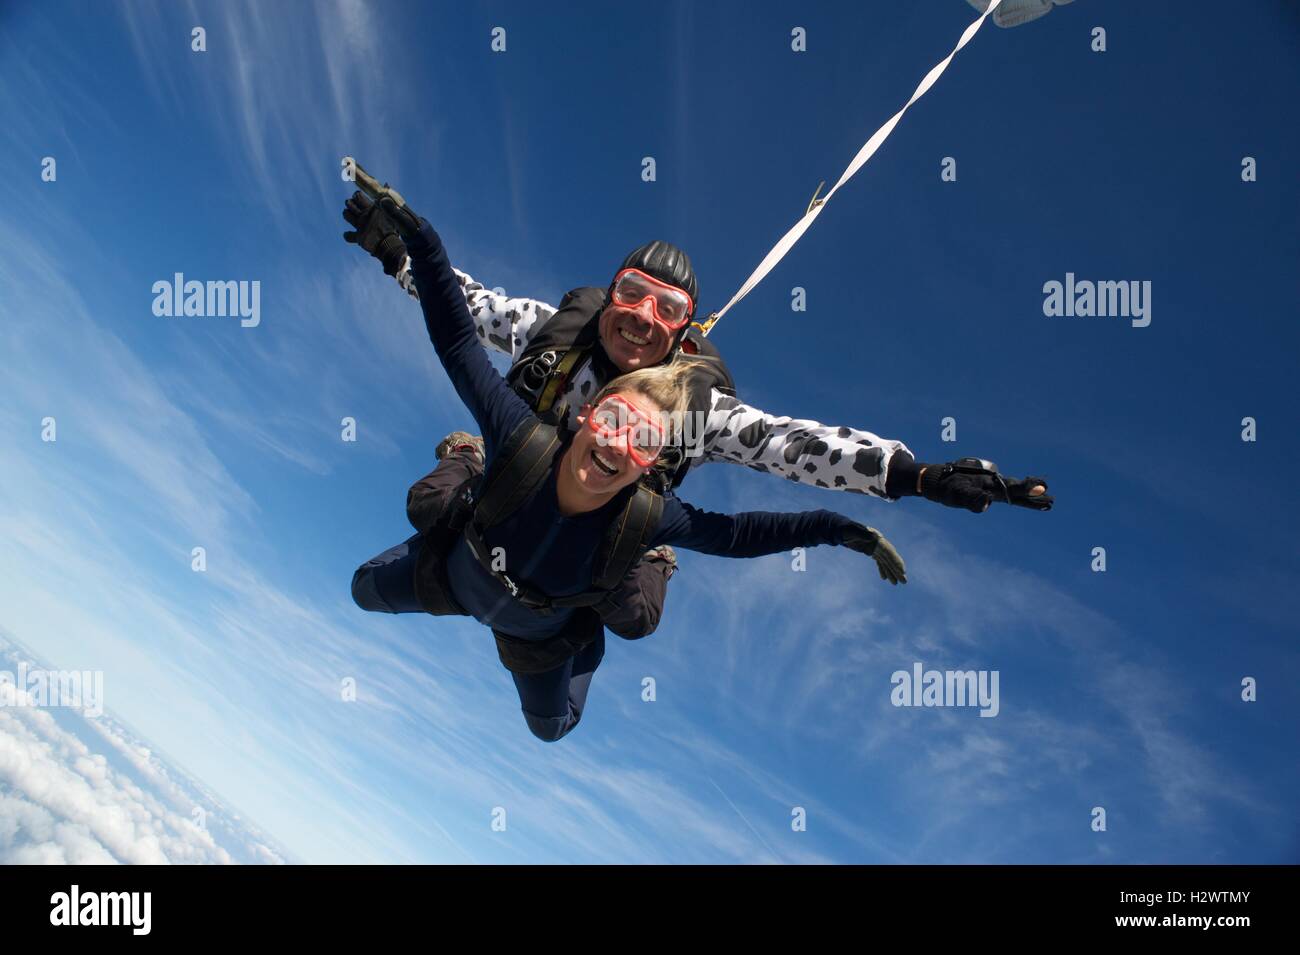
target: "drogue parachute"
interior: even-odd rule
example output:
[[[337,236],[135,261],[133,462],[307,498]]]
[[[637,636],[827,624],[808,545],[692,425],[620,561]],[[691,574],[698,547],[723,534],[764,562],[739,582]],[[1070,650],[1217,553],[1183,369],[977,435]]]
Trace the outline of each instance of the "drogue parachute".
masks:
[[[1004,0],[994,12],[993,19],[996,25],[1003,28],[1015,27],[1039,18],[1049,13],[1054,5],[1062,5],[1072,2],[1072,0]],[[969,4],[981,13],[987,11],[991,0],[968,0]]]

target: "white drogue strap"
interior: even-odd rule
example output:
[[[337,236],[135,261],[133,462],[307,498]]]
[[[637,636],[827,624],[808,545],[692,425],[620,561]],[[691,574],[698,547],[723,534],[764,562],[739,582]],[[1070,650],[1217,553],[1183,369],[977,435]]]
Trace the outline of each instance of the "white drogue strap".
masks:
[[[968,26],[952,51],[924,77],[907,103],[870,137],[827,195],[812,202],[803,216],[772,249],[728,303],[706,323],[704,331],[706,335],[730,308],[746,296],[775,266],[802,236],[838,189],[848,181],[874,154],[892,132],[908,108],[920,99],[938,80],[958,51],[965,47],[987,19],[1001,4],[1002,0],[993,0],[982,15]]]

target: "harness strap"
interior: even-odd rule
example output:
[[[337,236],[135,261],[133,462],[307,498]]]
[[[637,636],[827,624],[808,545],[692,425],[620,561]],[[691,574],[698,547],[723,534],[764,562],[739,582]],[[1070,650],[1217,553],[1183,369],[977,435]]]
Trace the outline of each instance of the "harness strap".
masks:
[[[589,321],[583,328],[571,346],[550,370],[545,384],[538,395],[535,409],[538,414],[544,414],[550,411],[558,397],[563,394],[568,382],[580,363],[588,354],[593,343],[598,335],[598,321]]]
[[[517,426],[507,439],[482,484],[472,519],[467,526],[490,527],[498,523],[520,506],[546,477],[553,457],[561,443],[557,429],[531,417]]]
[[[607,533],[593,579],[593,589],[607,593],[617,587],[635,563],[647,551],[651,536],[658,527],[663,505],[663,497],[641,484],[625,507],[619,518]]]

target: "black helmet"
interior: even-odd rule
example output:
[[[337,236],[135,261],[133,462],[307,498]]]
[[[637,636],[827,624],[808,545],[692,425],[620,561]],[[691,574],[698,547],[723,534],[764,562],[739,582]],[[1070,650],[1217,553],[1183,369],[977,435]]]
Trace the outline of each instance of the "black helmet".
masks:
[[[684,290],[691,298],[693,315],[698,299],[698,285],[690,259],[684,251],[669,243],[656,240],[641,246],[633,251],[624,259],[619,271],[635,268],[661,281]]]

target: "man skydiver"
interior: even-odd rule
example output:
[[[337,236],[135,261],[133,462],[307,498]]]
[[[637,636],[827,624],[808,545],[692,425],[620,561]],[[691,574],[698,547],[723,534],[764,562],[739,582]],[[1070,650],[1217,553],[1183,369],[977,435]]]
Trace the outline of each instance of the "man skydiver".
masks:
[[[454,270],[483,346],[510,355],[509,383],[538,414],[560,414],[569,430],[576,430],[579,408],[619,374],[664,363],[680,351],[701,360],[703,372],[693,386],[690,410],[706,423],[696,431],[693,446],[667,457],[661,469],[666,486],[677,486],[696,462],[723,460],[819,487],[869,494],[889,500],[918,495],[948,506],[983,512],[994,500],[1047,511],[1053,503],[1042,478],[1006,481],[985,462],[969,458],[939,466],[917,462],[903,443],[860,430],[771,415],[738,400],[733,379],[715,346],[692,325],[698,298],[698,284],[688,256],[667,242],[651,242],[628,255],[607,288],[578,287],[565,295],[559,308],[532,299],[510,298],[487,289],[460,270]],[[402,288],[418,300],[404,244],[390,218],[360,190],[347,201],[343,216],[354,229],[343,236],[375,257]],[[628,577],[627,620],[605,622],[616,634],[641,636],[653,631],[661,610],[672,565],[650,554]],[[465,435],[441,458],[438,468],[415,485],[408,500],[408,514],[419,531],[420,511],[437,512],[443,506],[442,495],[460,482],[440,472],[482,466],[472,436]]]

